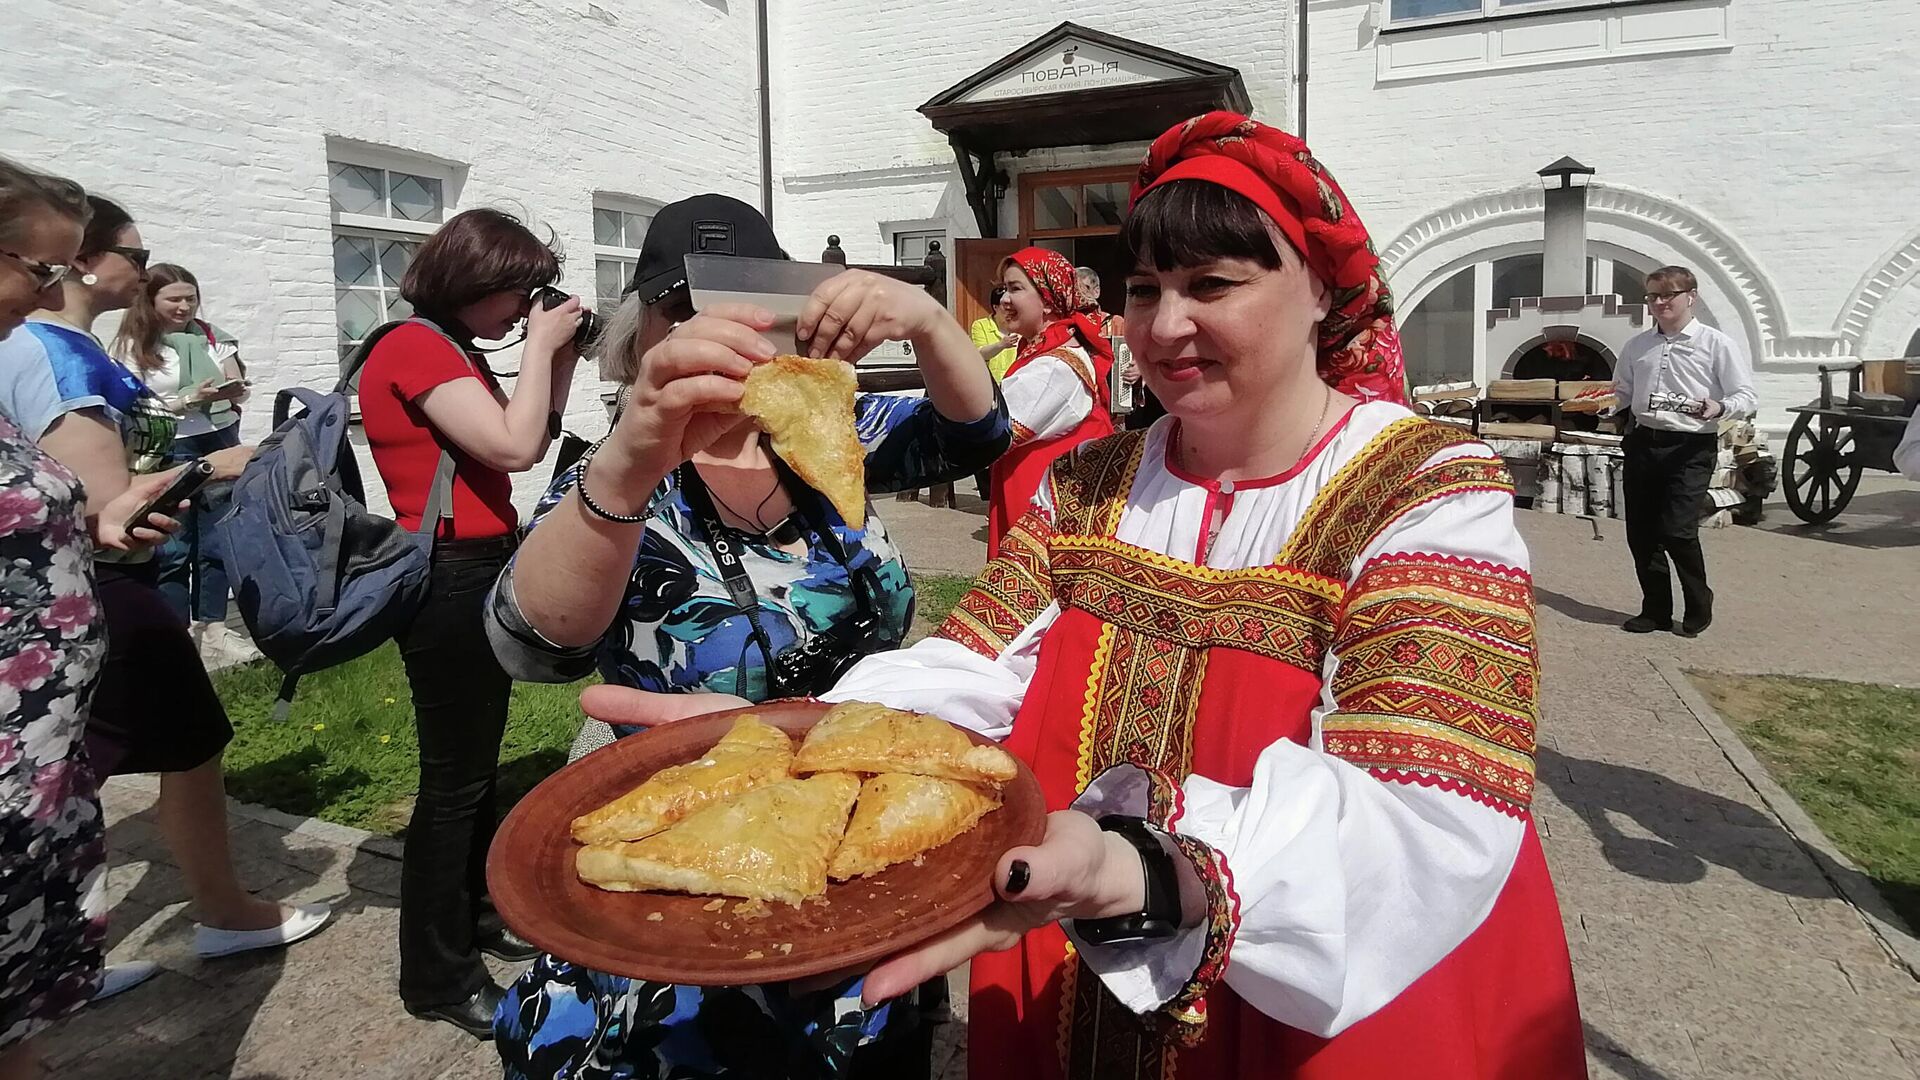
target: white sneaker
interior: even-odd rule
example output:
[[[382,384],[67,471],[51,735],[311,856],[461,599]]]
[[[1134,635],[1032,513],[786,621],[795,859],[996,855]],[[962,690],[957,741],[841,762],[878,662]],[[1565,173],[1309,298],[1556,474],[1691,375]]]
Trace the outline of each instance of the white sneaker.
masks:
[[[111,964],[104,967],[102,984],[90,1001],[98,1002],[110,998],[149,980],[159,972],[158,964],[147,961],[131,961],[123,964]]]
[[[280,925],[258,930],[229,930],[195,924],[195,951],[201,959],[212,959],[255,950],[283,947],[312,936],[327,924],[332,914],[331,907],[323,902],[296,906]]]
[[[225,624],[220,624],[220,638],[223,650],[237,663],[246,663],[261,659],[264,655],[246,634],[237,632]]]

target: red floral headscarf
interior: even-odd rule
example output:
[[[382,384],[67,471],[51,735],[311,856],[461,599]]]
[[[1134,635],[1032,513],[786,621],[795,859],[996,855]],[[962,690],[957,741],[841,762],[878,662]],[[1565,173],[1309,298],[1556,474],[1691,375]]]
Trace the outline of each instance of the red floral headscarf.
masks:
[[[1030,280],[1048,312],[1049,321],[1038,336],[1022,341],[1015,363],[1008,368],[1008,375],[1027,361],[1065,345],[1077,334],[1094,367],[1096,397],[1103,409],[1109,407],[1107,389],[1114,357],[1111,343],[1101,332],[1101,322],[1082,310],[1076,272],[1070,262],[1058,252],[1038,247],[1027,247],[1009,256],[1002,265],[1003,274],[1006,265],[1017,265]]]
[[[1339,185],[1299,138],[1236,113],[1217,111],[1182,122],[1155,140],[1131,190],[1130,207],[1155,186],[1180,180],[1198,180],[1223,186],[1249,199],[1269,215],[1331,292],[1331,308],[1319,331],[1318,368],[1321,377],[1336,390],[1361,399],[1407,402],[1404,363],[1390,295],[1367,231]]]

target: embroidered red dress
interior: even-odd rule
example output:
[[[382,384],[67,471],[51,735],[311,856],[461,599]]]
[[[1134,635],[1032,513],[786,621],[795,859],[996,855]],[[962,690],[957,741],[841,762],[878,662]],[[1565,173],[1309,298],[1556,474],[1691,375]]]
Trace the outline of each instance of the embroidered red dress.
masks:
[[[1106,379],[1087,350],[1071,339],[1047,352],[1021,356],[1009,369],[1001,387],[1012,419],[1013,445],[991,468],[988,544],[989,558],[997,554],[1002,536],[1031,504],[1050,463],[1076,446],[1115,431],[1105,391]]]
[[[1006,264],[1018,266],[1048,311],[1070,313],[1051,322],[1033,340],[1024,343],[1002,381],[1002,391],[1012,422],[1013,445],[990,469],[991,492],[988,534],[989,559],[997,554],[1002,536],[1029,508],[1051,462],[1075,446],[1113,432],[1108,389],[1113,359],[1112,345],[1102,334],[1102,322],[1081,311],[1075,269],[1058,252],[1031,246],[1010,256]]]
[[[1169,942],[1077,949],[1058,926],[1029,934],[1018,948],[974,960],[968,1055],[974,1077],[1228,1076],[1557,1080],[1586,1076],[1581,1030],[1560,916],[1530,814],[1537,667],[1526,551],[1512,525],[1510,485],[1495,455],[1455,432],[1382,401],[1359,406],[1289,474],[1234,486],[1179,475],[1165,455],[1175,420],[1087,445],[1056,464],[1039,498],[935,639],[861,662],[830,696],[922,709],[997,734],[1037,772],[1052,807],[1144,814],[1171,829],[1209,888],[1208,919]],[[1218,517],[1218,535],[1205,540],[1201,524]]]

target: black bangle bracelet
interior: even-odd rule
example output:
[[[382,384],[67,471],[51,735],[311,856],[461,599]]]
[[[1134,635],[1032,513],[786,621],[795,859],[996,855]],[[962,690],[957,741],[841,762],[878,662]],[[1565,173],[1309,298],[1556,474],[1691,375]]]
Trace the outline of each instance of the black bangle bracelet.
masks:
[[[652,516],[652,508],[650,504],[637,514],[621,514],[609,511],[598,504],[587,491],[587,479],[589,468],[597,452],[606,441],[606,436],[591,447],[581,459],[575,487],[583,505],[593,514],[607,521],[622,524],[642,524]]]

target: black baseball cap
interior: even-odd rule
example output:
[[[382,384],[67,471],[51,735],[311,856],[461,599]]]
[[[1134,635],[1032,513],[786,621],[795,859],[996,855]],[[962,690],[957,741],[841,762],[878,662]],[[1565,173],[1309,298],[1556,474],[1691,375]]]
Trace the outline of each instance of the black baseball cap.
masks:
[[[767,259],[789,259],[789,255],[781,248],[769,223],[760,211],[737,199],[712,193],[692,197],[664,206],[653,218],[645,237],[632,281],[624,292],[637,293],[644,304],[654,304],[686,287],[685,257],[690,254],[715,254]]]

